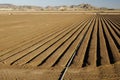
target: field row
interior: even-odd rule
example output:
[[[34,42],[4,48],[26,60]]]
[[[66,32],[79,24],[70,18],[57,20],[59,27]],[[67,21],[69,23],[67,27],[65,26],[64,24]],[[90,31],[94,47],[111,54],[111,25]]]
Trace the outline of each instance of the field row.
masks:
[[[98,66],[112,64],[120,60],[120,25],[119,21],[120,19],[119,15],[115,15],[111,17],[110,15],[87,15],[79,19],[77,19],[74,24],[69,25],[64,27],[64,29],[59,28],[57,27],[54,29],[49,33],[49,32],[40,36],[38,35],[29,40],[11,47],[0,52],[0,62],[4,64],[11,65],[19,65],[23,66],[28,65],[33,66],[48,67],[46,68],[58,66],[63,67],[67,66],[70,60],[71,60],[71,63],[68,65],[71,67],[84,67],[91,66],[96,67]],[[72,61],[71,59],[72,57]]]
[[[37,77],[36,72],[41,74],[38,79],[45,79],[45,80],[49,78],[53,80],[74,79],[76,76],[76,80],[77,78],[86,79],[89,77],[89,79],[107,79],[110,77],[114,78],[115,76],[115,79],[119,78],[119,64],[118,64],[120,60],[120,16],[118,15],[113,15],[91,14],[83,14],[85,15],[79,14],[72,15],[68,14],[48,14],[42,14],[38,15],[9,15],[11,16],[1,15],[0,18],[1,21],[0,24],[0,65],[6,67],[4,66],[8,67],[8,71],[6,70],[1,70],[5,74],[0,74],[4,79],[6,77],[3,75],[11,75],[11,74],[17,78],[20,73],[23,74],[26,70],[27,72],[26,67],[29,71],[30,68],[31,75],[36,75]],[[9,67],[16,68],[13,72],[10,68],[11,73],[6,73],[9,72]],[[18,67],[23,68],[23,73],[22,70]],[[15,71],[19,70],[17,73]],[[31,69],[35,69],[36,70],[31,70]],[[4,20],[2,19],[6,19],[6,21]],[[22,75],[20,76],[24,76],[26,75]],[[107,64],[107,67],[103,67],[106,66]]]

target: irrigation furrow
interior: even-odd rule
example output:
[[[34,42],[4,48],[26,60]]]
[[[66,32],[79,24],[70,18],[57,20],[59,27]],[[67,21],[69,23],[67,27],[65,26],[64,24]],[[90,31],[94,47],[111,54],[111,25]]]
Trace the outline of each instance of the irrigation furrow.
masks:
[[[109,55],[110,59],[111,59],[111,63],[115,63],[115,62],[120,60],[120,55],[118,50],[113,40],[108,31],[106,26],[108,25],[105,25],[104,18],[102,16],[101,22],[102,20],[102,25],[105,37],[106,37],[106,41],[109,52],[108,51]]]
[[[27,52],[26,50],[25,51],[18,54],[18,53],[15,56],[13,56],[13,58],[12,57],[10,57],[11,63],[13,61],[14,62],[15,60],[19,59],[20,57],[25,56],[31,53],[32,54],[32,53],[35,53],[35,54],[33,54],[34,55],[39,53],[42,52],[48,48],[49,45],[51,46],[51,43],[55,41],[59,41],[59,38],[63,37],[64,33],[60,33],[59,36],[57,35],[57,36],[55,35],[56,36],[55,38],[52,39],[50,41],[45,43],[45,44],[43,44],[42,46],[40,46],[34,49],[32,49],[32,51],[29,51],[29,48]],[[9,59],[5,61],[7,61],[9,62]],[[68,32],[64,31],[67,34]],[[56,37],[60,37],[57,39]],[[73,30],[73,29],[70,29],[70,30]],[[48,43],[50,43],[48,44]],[[48,45],[46,46],[46,45]],[[39,48],[41,48],[39,49]],[[14,57],[16,57],[14,58]],[[69,31],[70,32],[70,31]],[[62,35],[61,35],[62,34]],[[46,45],[45,44],[46,44]],[[11,59],[12,59],[12,60]]]
[[[74,19],[72,20],[74,21],[66,19],[63,21],[59,21],[54,23],[54,21],[49,22],[48,21],[48,25],[44,26],[47,27],[49,32],[43,33],[48,30],[45,29],[42,31],[38,30],[43,28],[45,27],[40,27],[35,25],[39,25],[39,21],[33,26],[37,26],[32,30],[33,27],[31,26],[29,28],[25,27],[31,24],[21,24],[26,26],[24,27],[26,28],[15,28],[18,33],[16,35],[14,31],[11,27],[10,30],[10,36],[6,35],[9,33],[5,32],[5,34],[0,31],[1,35],[0,37],[4,39],[0,39],[0,43],[5,42],[7,42],[0,45],[1,49],[0,50],[0,63],[2,67],[8,67],[20,69],[23,68],[41,69],[45,70],[45,77],[49,72],[51,73],[53,69],[57,75],[58,80],[62,80],[67,78],[69,75],[80,75],[79,78],[83,74],[84,74],[82,78],[80,79],[84,79],[85,74],[89,77],[89,75],[94,68],[95,68],[95,72],[91,75],[95,74],[95,78],[97,79],[102,78],[100,79],[104,78],[104,75],[100,75],[105,72],[107,73],[105,74],[114,74],[118,76],[119,76],[117,72],[119,72],[116,68],[117,64],[120,60],[120,19],[119,15],[114,15],[98,14],[100,13],[96,14],[75,15],[75,17],[72,16],[70,19]],[[112,70],[108,71],[104,71],[104,70],[107,66],[108,67]],[[50,23],[55,24],[50,26],[49,25]],[[27,32],[23,33],[18,32],[25,31]],[[67,79],[73,79],[73,76],[69,78]],[[4,47],[8,44],[9,47]],[[9,30],[6,29],[6,31],[9,31]],[[38,20],[40,19],[36,19],[36,21]],[[30,31],[26,31],[28,29]],[[14,37],[16,38],[18,39],[14,39]],[[13,27],[14,28],[17,24]],[[88,72],[89,74],[85,73]],[[55,19],[58,20],[60,19]],[[67,20],[69,21],[64,21]]]
[[[84,35],[81,41],[81,43],[76,53],[78,54],[76,55],[71,66],[80,67],[84,66],[83,65],[83,62],[87,48],[90,37],[94,24],[95,18],[92,20],[90,21],[92,21],[91,24],[87,25],[89,28],[86,30]]]
[[[11,47],[0,52],[0,56],[4,56],[2,55],[7,54],[11,52],[12,53],[19,52],[24,50],[30,47],[31,46],[35,45],[33,44],[37,44],[37,43],[42,41],[48,38],[57,33],[59,32],[55,30],[57,32],[52,32],[47,34],[45,34],[41,36],[40,35],[39,33],[37,36],[33,37],[27,41],[23,42],[13,46],[14,47]],[[68,28],[67,26],[66,28]],[[54,29],[52,30],[54,31]],[[59,29],[58,28],[58,30],[59,30]],[[24,47],[23,48],[23,46],[24,46]]]
[[[30,59],[31,62],[28,64],[34,64],[36,66],[40,64],[44,59],[46,57],[51,53],[55,51],[53,50],[57,50],[61,45],[62,44],[65,42],[67,41],[65,40],[68,40],[72,35],[76,34],[76,33],[79,29],[80,27],[79,26],[73,31],[72,31],[68,34],[64,36],[57,42],[48,49],[47,50],[43,52],[38,54],[38,55],[35,56],[35,59],[33,56],[34,59],[31,61]],[[32,57],[32,56],[31,55],[31,57]]]
[[[59,41],[59,38],[64,37],[62,36],[66,33],[67,35],[67,32],[66,32],[59,34],[59,37],[58,35],[49,41],[44,43],[40,46],[41,45],[35,45],[35,48],[34,46],[26,50],[19,53],[14,54],[16,55],[8,56],[10,57],[5,59],[6,61],[3,61],[6,63],[7,60],[7,62],[10,64],[16,60],[23,56],[25,56],[31,53],[32,54],[34,55],[44,51],[48,48],[49,48],[50,45],[51,47],[51,43],[54,42]],[[58,36],[58,40],[57,38]],[[32,48],[32,49],[31,50],[31,48]],[[9,62],[9,61],[10,61],[11,62]]]
[[[116,28],[119,27],[119,26],[114,23],[109,19],[108,18],[106,19],[111,26],[112,29],[114,30],[118,37],[120,37],[120,29]]]
[[[34,57],[32,56],[39,55],[37,54],[39,53],[40,55],[41,53],[43,54],[47,53],[45,54],[50,54],[51,51],[52,53],[52,47],[51,49],[47,49],[47,51],[42,51],[44,52],[38,53],[40,52],[36,53],[27,55],[27,56],[22,57],[15,61],[16,63],[14,64],[25,64],[23,63],[30,62],[28,61]],[[53,50],[55,49],[56,51],[56,48],[53,48]],[[63,43],[64,43],[64,42],[63,41]],[[55,45],[55,47],[56,47],[56,46]],[[59,48],[59,47],[58,46],[58,48]],[[55,51],[53,51],[53,52],[54,52]],[[19,59],[20,59],[20,60],[19,61]]]
[[[60,77],[59,77],[59,80],[63,80],[63,79],[69,67],[72,64],[72,62],[76,54],[77,49],[78,49],[81,42],[78,42],[78,43],[75,41],[73,43],[70,47],[68,51],[69,53],[71,53],[69,52],[70,49],[73,49],[75,47],[76,49],[72,50],[73,51],[74,51],[73,53],[69,59],[68,58],[67,56],[69,56],[70,54],[67,55],[67,56],[65,56],[66,54],[62,57],[63,59],[61,59],[61,61],[64,60],[64,61],[68,59],[68,61],[67,64],[65,65],[65,67],[61,73]],[[90,23],[88,27],[90,27],[89,29],[92,28],[90,27],[91,24]],[[76,43],[77,43],[77,46],[76,46]],[[67,57],[66,59],[64,57]],[[62,66],[64,66],[63,63]],[[93,22],[90,22],[93,23]],[[58,64],[60,64],[58,63]],[[89,31],[89,30],[88,30]],[[67,53],[67,52],[66,52]],[[65,59],[65,60],[64,60]]]
[[[27,51],[28,52],[34,51],[34,50],[39,48],[40,47],[54,38],[55,38],[59,35],[61,35],[61,33],[66,32],[66,29],[62,31],[60,31],[60,33],[53,35],[53,37],[49,37],[48,40],[46,41],[47,40],[43,40],[41,41],[43,42],[38,44],[38,42],[34,44],[31,46],[30,47],[28,43],[28,45],[24,45],[28,48],[24,50],[23,51],[15,52],[16,53],[12,52],[10,53],[2,56],[0,59],[3,60],[7,59],[12,56],[17,55],[21,53],[24,54],[25,52],[25,55]],[[24,47],[22,48],[24,49]],[[33,41],[33,43],[34,43],[34,42]],[[16,51],[17,51],[17,50],[16,49]],[[49,39],[50,38],[50,40]]]
[[[61,58],[58,62],[56,66],[61,66],[65,67],[67,64],[69,60],[75,52],[76,55],[77,54],[76,51],[76,50],[78,47],[76,46],[80,46],[78,45],[82,43],[78,40],[75,40],[71,45],[67,51],[66,52]],[[89,30],[91,30],[91,27],[90,26],[92,25],[93,21],[92,19],[89,24],[85,27],[88,27],[85,29],[85,33],[79,34],[85,36],[86,36],[87,32],[86,34],[87,31],[89,35]],[[83,36],[82,38],[84,38]]]
[[[110,22],[116,26],[117,26],[117,27],[120,31],[120,26],[119,28],[120,24],[119,19],[118,17],[120,16],[113,16],[115,17],[109,16],[104,17],[107,18]]]
[[[98,45],[97,44],[97,34],[98,22],[98,18],[96,18],[95,22],[94,20],[95,25],[92,27],[94,27],[91,33],[91,35],[88,45],[85,57],[84,60],[85,58],[83,65],[85,66],[89,65],[90,66],[96,67],[97,66],[96,62],[97,62],[96,56],[97,58],[97,46],[100,46]]]
[[[109,56],[108,53],[107,46],[105,41],[105,37],[104,36],[101,22],[100,17],[99,20],[99,32],[98,30],[99,34],[98,32],[99,38],[100,46],[99,50],[100,52],[97,58],[98,60],[99,58],[99,65],[98,66],[102,65],[106,65],[110,64]]]
[[[120,39],[115,33],[113,30],[112,28],[111,30],[111,27],[108,23],[106,19],[105,18],[105,22],[107,26],[109,32],[112,37],[112,40],[113,38],[115,45],[116,43],[117,48],[120,49]],[[112,24],[112,23],[111,22],[111,24]]]
[[[40,67],[42,65],[44,67],[50,67],[55,66],[56,63],[60,56],[65,54],[66,50],[70,48],[69,47],[72,43],[74,41],[72,37],[69,38],[71,39],[68,39],[59,49],[58,47],[58,51],[57,49],[51,56],[51,54],[45,59],[44,60],[40,65],[39,63]],[[81,35],[80,34],[88,23],[90,21],[88,20],[84,22],[79,26],[81,27],[81,31],[78,32],[81,32],[77,35]],[[72,36],[73,36],[73,35],[72,34]]]
[[[24,50],[24,49],[21,50],[20,48],[22,47],[22,48],[24,48],[23,46],[27,44],[29,44],[30,45],[32,40],[33,41],[32,39],[29,40],[24,44],[23,43],[20,43],[21,44],[16,45],[5,50],[1,51],[1,55],[5,54],[5,53],[8,53],[15,50],[19,52],[19,48],[21,51]],[[46,37],[46,36],[49,36],[51,33],[50,34],[46,34],[46,36],[44,35],[43,36],[39,37],[40,35],[38,34],[38,36],[37,36],[38,38],[37,39],[40,41],[41,40],[45,37],[48,38],[48,37]],[[56,31],[57,34],[59,31],[64,30],[62,29],[60,30],[60,27],[56,27],[59,28],[59,29],[56,29],[56,30],[52,29],[52,31]],[[91,16],[87,16],[83,18],[86,18]],[[59,31],[56,31],[56,30],[59,30]],[[34,43],[36,40],[34,40]],[[55,32],[54,33],[53,35],[55,34]],[[66,26],[64,28],[65,29]],[[21,45],[19,46],[19,45]],[[76,21],[77,22],[77,21]],[[54,25],[53,26],[54,26]],[[50,31],[49,31],[50,32]],[[53,33],[53,32],[52,32]],[[42,38],[42,39],[41,38]],[[18,47],[17,46],[18,46]],[[12,48],[12,49],[11,49]],[[12,53],[13,53],[13,52]]]

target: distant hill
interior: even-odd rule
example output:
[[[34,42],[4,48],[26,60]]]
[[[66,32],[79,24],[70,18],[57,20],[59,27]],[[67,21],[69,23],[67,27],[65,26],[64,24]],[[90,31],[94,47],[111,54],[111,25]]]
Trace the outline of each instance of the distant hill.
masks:
[[[0,10],[7,10],[20,11],[25,11],[34,10],[32,11],[42,10],[42,7],[36,6],[27,6],[29,5],[20,6],[9,4],[0,4]]]
[[[67,5],[61,6],[49,6],[42,8],[44,7],[34,6],[27,6],[29,5],[19,6],[11,4],[0,4],[0,10],[3,11],[75,11],[88,10],[110,10],[107,8],[98,8],[89,4],[81,4],[77,5],[65,6]]]

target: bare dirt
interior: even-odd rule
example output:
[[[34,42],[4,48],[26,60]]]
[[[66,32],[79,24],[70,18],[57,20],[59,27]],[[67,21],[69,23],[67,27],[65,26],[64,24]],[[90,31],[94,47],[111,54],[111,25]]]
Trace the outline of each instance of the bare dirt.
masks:
[[[38,14],[33,14],[25,13],[27,14],[18,13],[12,14],[10,15],[6,13],[7,14],[0,14],[0,80],[120,80],[120,15],[118,14],[113,14],[115,15],[109,14],[84,14],[74,13],[70,14],[68,13],[64,14],[64,13],[59,14],[55,13],[48,14],[42,13]]]

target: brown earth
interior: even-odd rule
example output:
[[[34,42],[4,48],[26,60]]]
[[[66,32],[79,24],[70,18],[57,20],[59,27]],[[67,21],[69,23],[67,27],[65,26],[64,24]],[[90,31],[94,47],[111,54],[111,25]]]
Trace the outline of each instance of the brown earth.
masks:
[[[73,14],[75,13],[69,14],[62,14],[64,13],[58,14],[57,13],[51,14],[44,14],[37,14],[28,14],[30,13],[24,14],[10,14],[10,15],[6,13],[7,14],[0,14],[0,80],[120,80],[120,15],[118,14],[113,14],[115,15],[109,14],[110,15],[104,14]]]

